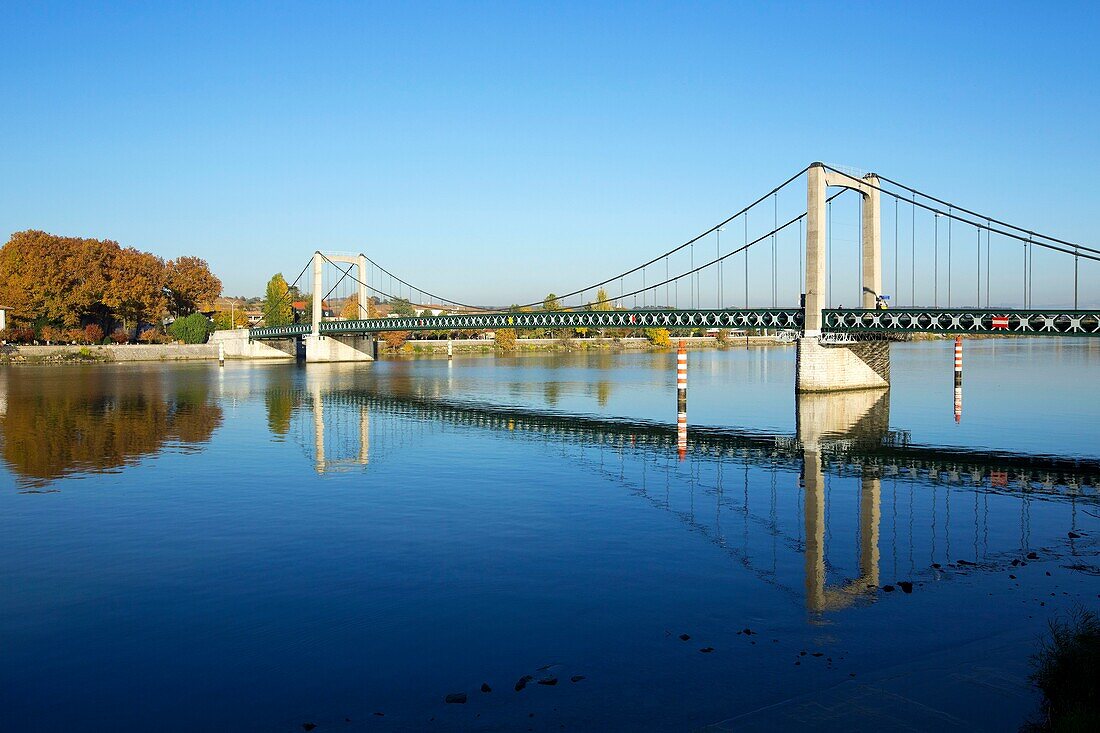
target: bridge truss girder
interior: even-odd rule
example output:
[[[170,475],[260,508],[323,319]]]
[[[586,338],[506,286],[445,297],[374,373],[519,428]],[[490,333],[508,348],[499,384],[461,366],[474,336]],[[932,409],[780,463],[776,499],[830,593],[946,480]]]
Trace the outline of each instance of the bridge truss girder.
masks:
[[[515,329],[556,329],[583,328],[641,330],[652,328],[695,329],[700,328],[802,330],[804,322],[801,309],[773,309],[684,310],[660,309],[617,311],[551,311],[460,314],[429,317],[399,317],[353,320],[322,321],[320,325],[320,335],[358,334],[391,331],[441,331]],[[1100,337],[1100,310],[1053,310],[908,308],[891,310],[827,309],[823,311],[823,331],[827,334],[881,333],[886,334],[925,333],[1015,336],[1040,335]],[[280,339],[312,334],[311,323],[250,329],[250,339]]]
[[[1029,310],[1007,309],[998,310],[980,309],[907,308],[882,310],[825,309],[823,331],[834,333],[911,333],[968,334],[1011,336],[1043,335],[1100,337],[1100,310]]]

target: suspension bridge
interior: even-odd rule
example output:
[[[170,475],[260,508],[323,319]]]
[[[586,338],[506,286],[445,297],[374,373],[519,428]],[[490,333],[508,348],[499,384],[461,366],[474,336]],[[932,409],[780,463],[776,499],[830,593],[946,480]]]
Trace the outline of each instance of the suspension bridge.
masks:
[[[230,357],[292,356],[303,342],[306,362],[363,361],[374,359],[376,334],[395,331],[462,331],[516,329],[670,329],[776,330],[793,334],[798,346],[797,390],[810,391],[879,387],[889,385],[889,340],[920,333],[995,336],[1100,337],[1100,313],[1095,274],[1100,250],[1005,222],[877,174],[814,162],[742,209],[694,237],[623,272],[565,293],[549,308],[542,299],[504,309],[480,306],[438,295],[391,273],[364,254],[314,253],[292,285],[312,270],[310,321],[218,333]],[[411,303],[411,314],[380,317],[370,312],[371,302]],[[351,314],[326,315],[325,303],[335,294],[358,305]],[[856,307],[843,307],[840,298],[849,296]],[[1080,308],[1082,295],[1094,308]],[[833,267],[837,250],[843,266]],[[1035,303],[1037,281],[1041,305]]]

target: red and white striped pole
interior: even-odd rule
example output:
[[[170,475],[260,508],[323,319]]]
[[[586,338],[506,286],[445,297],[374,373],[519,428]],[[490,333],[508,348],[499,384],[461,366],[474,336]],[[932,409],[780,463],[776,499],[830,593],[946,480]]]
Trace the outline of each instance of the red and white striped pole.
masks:
[[[954,347],[954,381],[955,385],[961,385],[962,381],[962,340],[961,336],[956,336]]]
[[[687,359],[686,349],[683,340],[678,343],[676,376],[677,396],[677,446],[679,458],[683,460],[686,456],[687,446]]]
[[[956,336],[954,347],[954,418],[956,423],[960,423],[962,412],[962,340],[961,336]]]

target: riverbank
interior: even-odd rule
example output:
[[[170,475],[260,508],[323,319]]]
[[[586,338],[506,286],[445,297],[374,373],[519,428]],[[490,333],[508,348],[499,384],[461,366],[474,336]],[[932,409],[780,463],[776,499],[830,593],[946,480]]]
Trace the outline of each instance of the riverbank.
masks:
[[[201,344],[197,345],[175,344],[91,345],[20,345],[8,344],[0,347],[0,364],[23,364],[28,365],[51,364],[169,361],[217,360],[218,355],[217,344]]]
[[[197,345],[173,344],[149,345],[144,344],[83,346],[77,345],[21,345],[9,344],[0,346],[0,364],[41,365],[52,364],[187,361],[215,360],[219,357],[216,343]],[[562,352],[592,350],[621,351],[665,350],[670,347],[653,346],[645,337],[623,338],[519,339],[512,353],[529,352]],[[447,354],[449,345],[454,354],[491,354],[497,351],[494,341],[482,339],[428,339],[409,341],[395,352],[384,348],[380,350],[380,358]],[[791,345],[769,336],[754,336],[746,338],[732,338],[722,342],[713,337],[698,337],[672,338],[672,346],[682,340],[688,349],[707,349],[750,346],[759,347]]]

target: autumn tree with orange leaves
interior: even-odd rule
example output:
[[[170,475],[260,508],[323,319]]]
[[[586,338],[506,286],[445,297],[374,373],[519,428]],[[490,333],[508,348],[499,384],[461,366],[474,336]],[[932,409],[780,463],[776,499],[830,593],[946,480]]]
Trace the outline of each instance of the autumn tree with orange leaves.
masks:
[[[48,326],[71,329],[93,322],[109,333],[117,321],[123,323],[127,331],[135,332],[141,323],[159,323],[167,313],[170,304],[176,313],[193,312],[200,304],[216,298],[221,289],[221,283],[210,271],[205,261],[194,257],[181,257],[166,263],[155,255],[132,248],[123,248],[115,241],[56,236],[42,231],[29,230],[15,233],[0,250],[0,302],[11,308],[9,319],[18,326],[40,328]]]
[[[206,261],[200,258],[191,256],[183,256],[173,260],[168,260],[165,264],[165,282],[171,301],[171,307],[176,317],[186,316],[199,310],[201,305],[211,303],[221,293],[222,283],[210,270]]]

